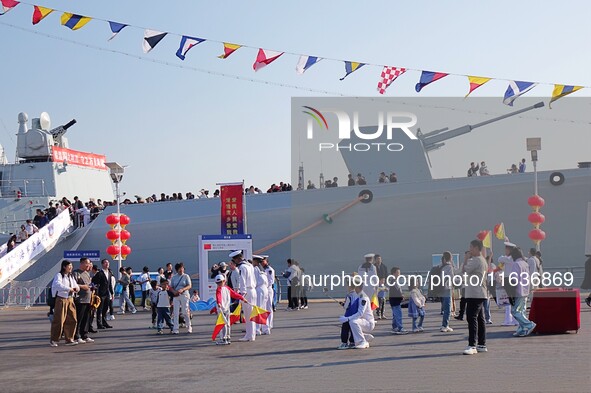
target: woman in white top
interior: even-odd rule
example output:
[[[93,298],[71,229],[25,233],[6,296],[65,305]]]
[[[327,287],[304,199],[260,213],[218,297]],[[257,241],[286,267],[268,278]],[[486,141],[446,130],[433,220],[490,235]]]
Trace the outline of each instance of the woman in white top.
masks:
[[[54,316],[51,327],[51,333],[50,346],[57,347],[63,331],[66,342],[66,345],[75,345],[79,343],[74,339],[77,322],[76,310],[73,297],[78,293],[80,289],[75,279],[70,275],[73,268],[71,262],[64,260],[61,264],[61,268],[60,272],[56,274],[53,280],[51,291],[55,298]]]
[[[21,225],[20,229],[21,229],[18,233],[17,242],[20,243],[21,243],[27,240],[29,236],[26,230],[25,225]]]

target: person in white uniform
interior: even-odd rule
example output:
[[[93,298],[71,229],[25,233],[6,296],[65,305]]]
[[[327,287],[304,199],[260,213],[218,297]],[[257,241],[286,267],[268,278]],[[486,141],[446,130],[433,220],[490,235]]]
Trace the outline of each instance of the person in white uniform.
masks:
[[[268,296],[268,285],[267,276],[262,267],[261,264],[263,257],[259,255],[253,255],[253,264],[256,280],[256,289],[257,301],[256,306],[263,309],[267,310]],[[264,333],[262,328],[268,326],[265,324],[256,324],[256,334],[259,335],[266,334],[270,332]]]
[[[367,296],[371,299],[375,292],[376,292],[379,281],[376,268],[374,264],[374,260],[375,254],[369,253],[364,256],[365,260],[363,264],[359,266],[357,273],[362,277],[364,285],[364,291]]]
[[[369,334],[375,327],[375,320],[371,309],[369,297],[363,292],[363,285],[354,287],[358,297],[358,305],[357,312],[350,316],[341,316],[339,319],[341,323],[349,322],[350,327],[355,343],[355,348],[360,349],[364,349],[369,348],[368,340],[373,339],[373,335]]]
[[[242,251],[238,250],[229,254],[229,256],[236,265],[239,272],[238,288],[238,292],[246,298],[247,302],[243,302],[242,307],[246,321],[245,325],[246,335],[238,341],[255,341],[255,323],[249,320],[252,312],[252,304],[257,304],[256,285],[255,271],[252,265],[243,259]]]
[[[275,275],[275,271],[269,263],[267,255],[262,255],[263,259],[261,263],[266,274],[267,275],[268,291],[267,303],[265,309],[270,312],[268,317],[266,326],[263,326],[263,334],[270,334],[273,327],[274,305],[274,298],[275,294],[274,289]]]

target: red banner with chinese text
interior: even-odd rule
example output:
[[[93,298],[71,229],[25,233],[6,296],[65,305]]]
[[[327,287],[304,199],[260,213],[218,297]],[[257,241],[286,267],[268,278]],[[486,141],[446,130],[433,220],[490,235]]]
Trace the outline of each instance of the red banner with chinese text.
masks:
[[[242,183],[229,184],[221,185],[220,189],[221,209],[221,235],[229,235],[244,234],[244,212],[243,199],[244,195]]]
[[[108,169],[105,164],[106,158],[104,155],[100,155],[89,153],[53,146],[52,149],[52,162],[67,162],[68,165],[75,165],[93,168],[106,171]]]

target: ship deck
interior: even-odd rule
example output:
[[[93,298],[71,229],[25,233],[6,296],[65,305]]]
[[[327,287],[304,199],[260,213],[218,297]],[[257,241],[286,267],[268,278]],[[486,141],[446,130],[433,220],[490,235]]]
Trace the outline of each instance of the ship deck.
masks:
[[[583,304],[581,314],[581,330],[577,333],[516,338],[511,337],[512,328],[493,325],[487,330],[489,352],[468,357],[461,354],[467,340],[467,323],[452,320],[453,333],[439,333],[440,320],[438,305],[428,303],[424,333],[393,337],[389,332],[390,321],[379,321],[374,333],[375,338],[370,349],[337,351],[339,332],[338,316],[341,310],[335,303],[311,303],[310,309],[293,312],[277,311],[273,335],[260,337],[253,343],[234,342],[231,346],[218,347],[212,344],[210,337],[215,317],[198,313],[193,319],[195,333],[157,336],[155,330],[149,329],[150,315],[146,312],[116,317],[112,324],[115,328],[94,334],[95,343],[67,347],[62,344],[54,349],[48,345],[49,328],[45,306],[31,309],[1,309],[0,314],[0,377],[3,392],[52,392],[82,389],[87,392],[102,391],[169,391],[172,386],[175,391],[282,391],[426,391],[449,392],[528,391],[575,392],[588,391],[591,381],[589,353],[591,349],[591,309]],[[493,321],[502,321],[502,312],[493,308]],[[235,340],[241,336],[242,325],[236,325],[233,336]],[[405,314],[404,322],[407,327],[410,322]]]

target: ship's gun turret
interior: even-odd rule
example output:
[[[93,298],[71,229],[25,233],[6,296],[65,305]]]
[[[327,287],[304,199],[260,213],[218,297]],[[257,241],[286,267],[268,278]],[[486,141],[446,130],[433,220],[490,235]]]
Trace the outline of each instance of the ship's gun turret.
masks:
[[[68,148],[67,139],[63,137],[69,128],[76,124],[76,119],[72,119],[72,120],[65,124],[66,125],[59,126],[49,131],[49,132],[53,137],[54,145],[65,148]]]
[[[445,128],[427,133],[423,133],[418,129],[417,136],[421,141],[426,152],[435,150],[445,145],[444,141],[463,135],[470,132],[474,129],[492,123],[535,109],[540,108],[544,106],[544,102],[540,102],[528,107],[503,115],[491,119],[472,125],[465,125],[451,130]]]
[[[18,160],[33,161],[48,161],[52,154],[52,147],[56,146],[64,148],[68,148],[67,140],[64,135],[77,121],[74,119],[64,125],[51,129],[51,123],[49,115],[44,111],[39,118],[32,119],[32,127],[30,130],[27,125],[28,117],[25,113],[20,113],[18,117],[19,127],[17,143],[17,156]]]

